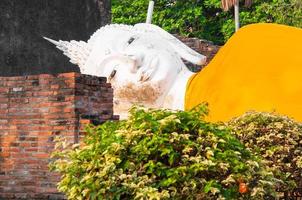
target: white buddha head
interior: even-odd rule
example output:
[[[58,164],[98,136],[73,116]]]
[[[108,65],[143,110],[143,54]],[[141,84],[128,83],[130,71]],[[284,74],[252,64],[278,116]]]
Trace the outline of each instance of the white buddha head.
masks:
[[[111,83],[114,90],[114,101],[116,114],[120,114],[127,111],[132,104],[141,104],[150,107],[160,107],[166,95],[177,79],[179,73],[183,70],[187,70],[182,60],[185,59],[195,64],[204,64],[207,58],[192,50],[173,36],[155,25],[147,24],[138,24],[134,26],[120,25],[108,25],[100,29],[89,39],[87,43],[82,41],[79,42],[75,41],[68,42],[62,41],[58,42],[48,39],[60,49],[70,58],[72,63],[78,64],[82,73],[92,75],[107,77],[109,83]]]

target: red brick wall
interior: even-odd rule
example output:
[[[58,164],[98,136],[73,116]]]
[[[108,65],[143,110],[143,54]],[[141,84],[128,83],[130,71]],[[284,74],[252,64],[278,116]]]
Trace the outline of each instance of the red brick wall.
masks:
[[[106,84],[106,79],[73,73],[64,73],[66,74],[52,75],[45,74],[19,77],[0,77],[0,199],[14,199],[18,198],[29,199],[59,199],[63,196],[56,191],[56,184],[59,178],[56,174],[49,172],[48,164],[50,160],[49,155],[53,148],[54,144],[53,140],[56,135],[64,136],[73,142],[78,142],[81,122],[87,123],[87,119],[91,120],[96,123],[115,118],[113,115],[113,93],[110,84]]]

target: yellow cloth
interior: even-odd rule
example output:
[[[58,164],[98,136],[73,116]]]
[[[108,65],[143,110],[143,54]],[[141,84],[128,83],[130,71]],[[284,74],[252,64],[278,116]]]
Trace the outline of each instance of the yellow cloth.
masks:
[[[185,99],[185,109],[187,110],[203,102],[209,102],[210,115],[207,120],[214,121],[225,121],[251,110],[272,112],[272,111],[292,117],[299,121],[302,121],[302,29],[282,25],[272,24],[254,24],[243,27],[235,34],[230,39],[220,50],[211,62],[202,71],[195,75],[188,81]]]

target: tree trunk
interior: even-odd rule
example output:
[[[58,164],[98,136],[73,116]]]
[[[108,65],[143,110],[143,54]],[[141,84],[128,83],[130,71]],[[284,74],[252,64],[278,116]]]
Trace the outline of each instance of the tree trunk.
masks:
[[[235,22],[235,31],[237,32],[239,30],[240,26],[239,11],[239,0],[236,0],[235,3],[234,8]]]
[[[79,71],[78,67],[71,64],[65,56],[51,44],[41,37],[44,36],[58,40],[82,40],[86,41],[94,31],[104,24],[110,23],[110,0],[0,0],[0,76],[7,76],[49,73],[53,74],[58,73],[74,71]]]
[[[147,15],[146,23],[151,24],[152,23],[152,19],[154,7],[154,1],[150,0],[152,1],[149,1],[149,3]]]

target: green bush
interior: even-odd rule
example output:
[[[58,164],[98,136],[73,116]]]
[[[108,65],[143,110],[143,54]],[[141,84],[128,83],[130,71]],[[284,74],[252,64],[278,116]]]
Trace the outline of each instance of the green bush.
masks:
[[[222,11],[221,6],[221,0],[157,0],[155,6],[153,21],[153,23],[158,25],[170,32],[193,37],[198,37],[212,41],[217,44],[223,44],[234,32],[234,24],[233,9],[227,12]],[[240,11],[241,25],[261,22],[278,23],[302,28],[302,0],[254,0],[251,8],[245,8],[241,4]],[[145,22],[148,4],[149,0],[112,0],[112,19],[113,23],[119,23],[132,24]]]
[[[180,111],[176,112],[167,110],[148,110],[141,108],[134,108],[130,111],[131,116],[127,121],[115,122],[108,122],[100,126],[87,128],[88,134],[83,145],[74,145],[72,149],[63,141],[59,141],[56,146],[56,150],[53,154],[55,160],[52,164],[52,168],[62,174],[62,178],[57,188],[66,194],[69,199],[209,199],[266,199],[275,195],[275,187],[278,181],[269,170],[263,166],[260,159],[256,157],[235,138],[225,127],[204,121],[203,117],[207,112],[207,107],[200,106],[193,110],[185,112]]]
[[[248,149],[262,156],[266,160],[267,164],[271,169],[276,170],[275,176],[283,180],[286,185],[283,186],[282,190],[289,190],[295,186],[302,187],[302,124],[286,117],[268,113],[256,113],[252,112],[244,115],[229,122],[227,126],[231,127],[233,132]],[[279,173],[281,170],[282,174]]]

